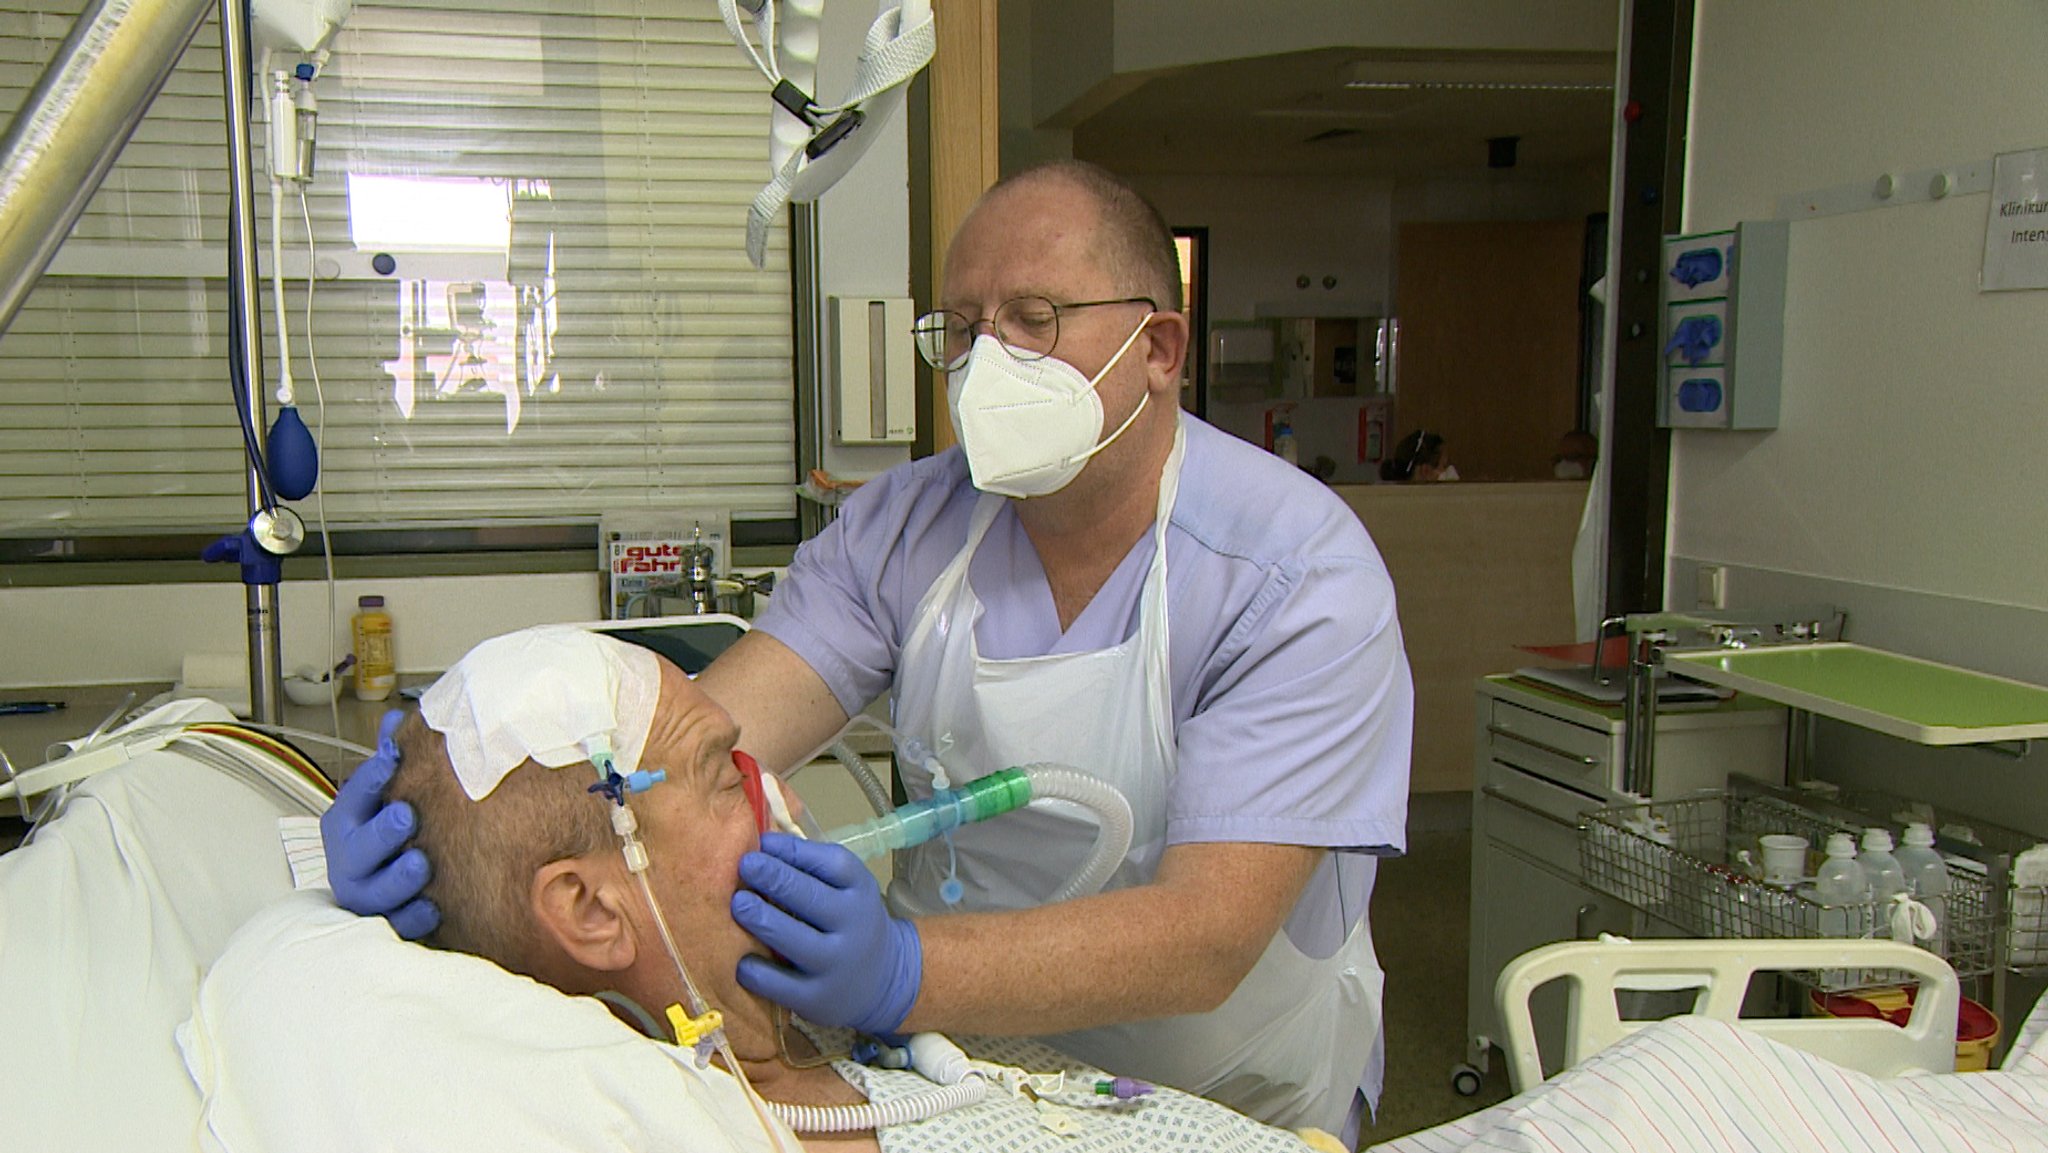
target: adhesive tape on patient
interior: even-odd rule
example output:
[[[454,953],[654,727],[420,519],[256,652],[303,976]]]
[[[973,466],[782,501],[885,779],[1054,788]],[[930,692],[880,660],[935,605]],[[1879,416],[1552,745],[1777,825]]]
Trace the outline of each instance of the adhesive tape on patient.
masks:
[[[554,769],[588,760],[587,744],[598,738],[609,744],[619,772],[637,769],[658,701],[661,675],[658,659],[647,649],[575,627],[546,625],[482,641],[451,668],[422,696],[422,719],[443,736],[456,775],[470,799],[482,800],[512,771],[528,759]]]

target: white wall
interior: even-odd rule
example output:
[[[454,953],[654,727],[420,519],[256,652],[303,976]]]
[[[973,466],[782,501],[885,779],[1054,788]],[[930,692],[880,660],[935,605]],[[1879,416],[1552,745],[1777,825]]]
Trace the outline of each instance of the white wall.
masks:
[[[1250,320],[1266,304],[1265,315],[1380,315],[1388,301],[1393,248],[1390,208],[1393,182],[1373,179],[1152,174],[1134,174],[1129,178],[1160,210],[1170,225],[1208,226],[1211,320]],[[1312,279],[1307,290],[1295,287],[1300,274]],[[1322,278],[1336,276],[1336,288],[1324,289]]]
[[[1978,293],[1989,197],[1979,194],[1793,224],[1781,428],[1764,434],[1678,433],[1674,439],[1667,603],[1690,606],[1700,563],[1726,566],[1731,605],[1739,608],[1824,603],[1846,607],[1852,640],[2044,684],[2048,677],[2048,317],[2048,292]],[[2048,145],[2048,7],[2026,0],[1972,0],[1936,5],[1903,0],[1699,0],[1686,213],[1693,230],[1774,215],[1779,196],[1832,187],[1869,187],[1879,174],[1988,159],[1993,153]],[[2048,783],[2038,762],[1973,749],[1927,750],[1823,721],[1815,745],[1822,776],[1910,796],[2048,836]]]
[[[1035,110],[1037,88],[1034,41],[1042,35],[1051,38],[1050,28],[1040,31],[1036,14],[1041,3],[1059,4],[1065,0],[1003,0],[998,9],[998,63],[999,167],[1004,176],[1047,160],[1070,157],[1074,151],[1072,127],[1040,125]],[[1048,75],[1048,83],[1060,83],[1056,75]],[[1054,94],[1047,99],[1057,102],[1062,98]],[[1057,44],[1047,50],[1059,51]]]
[[[1367,177],[1258,176],[1138,173],[1127,176],[1175,226],[1207,226],[1210,230],[1210,299],[1212,320],[1250,319],[1257,315],[1379,315],[1399,309],[1393,273],[1398,225],[1413,221],[1577,219],[1606,208],[1605,167],[1580,170],[1493,172],[1401,182]],[[1335,289],[1322,287],[1326,274],[1338,278]],[[1308,289],[1295,286],[1299,275],[1311,277]]]
[[[1115,70],[1134,71],[1304,50],[1336,45],[1393,49],[1561,51],[1611,51],[1614,44],[1616,0],[1323,0],[1270,0],[1252,5],[1239,0],[1115,0]]]
[[[1260,0],[1031,0],[1034,89],[1030,104],[1035,124],[1070,123],[1135,78],[1154,71],[1219,61],[1339,46],[1366,49],[1437,50],[1612,51],[1616,24],[1617,0],[1373,0]]]
[[[909,297],[908,115],[900,109],[855,166],[819,201],[820,289],[825,296]],[[835,102],[852,86],[857,52],[875,15],[873,6],[841,3],[825,8],[823,36],[826,48],[819,65],[819,99]],[[834,445],[826,436],[823,466],[834,475],[850,478],[869,478],[910,457],[908,447]],[[821,370],[832,373],[828,349]],[[831,383],[828,379],[825,402],[831,404]]]
[[[209,583],[0,589],[0,688],[176,680],[187,654],[246,654],[245,592],[239,583]],[[336,652],[348,653],[349,618],[360,594],[382,594],[393,619],[399,672],[438,672],[480,640],[532,624],[595,620],[600,614],[599,578],[593,552],[591,573],[451,577],[339,581]],[[286,671],[302,665],[319,666],[326,656],[327,601],[324,582],[295,581],[280,587],[281,632]]]
[[[1400,181],[1395,190],[1391,209],[1396,225],[1409,221],[1548,220],[1578,219],[1606,210],[1609,193],[1607,164],[1605,160],[1579,168],[1486,170]]]
[[[1980,194],[1793,224],[1781,428],[1766,434],[1679,433],[1675,438],[1671,546],[1676,555],[1995,604],[2048,610],[2048,378],[2048,292],[1980,293],[1977,287],[1989,198]],[[1694,231],[1772,215],[1781,194],[1874,181],[1880,173],[1985,159],[1998,152],[2048,145],[2048,7],[2020,0],[1928,5],[1904,0],[1779,3],[1774,0],[1700,0],[1686,215]]]
[[[246,631],[243,587],[235,582],[58,588],[0,588],[0,688],[175,679],[185,653],[242,653]],[[396,620],[400,671],[438,672],[481,638],[531,624],[594,619],[601,611],[594,554],[591,573],[429,578],[341,583],[341,651],[346,652],[347,618],[359,593],[383,593]],[[909,294],[908,162],[905,123],[899,117],[821,203],[821,288],[826,294]],[[294,581],[283,586],[281,615],[286,668],[315,663],[327,652],[325,585]],[[828,94],[843,92],[873,9],[841,4],[828,11],[820,87]],[[907,449],[830,449],[827,464],[844,475],[864,475],[907,457]],[[769,177],[765,147],[759,177]]]

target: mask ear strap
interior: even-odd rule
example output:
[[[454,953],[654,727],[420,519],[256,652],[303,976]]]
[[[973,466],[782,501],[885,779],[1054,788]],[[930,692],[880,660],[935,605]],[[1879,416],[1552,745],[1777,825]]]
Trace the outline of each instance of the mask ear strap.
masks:
[[[1091,390],[1098,388],[1100,382],[1107,374],[1117,364],[1139,336],[1144,332],[1150,320],[1159,315],[1155,312],[1148,312],[1115,353],[1097,374],[1087,382]]]
[[[1145,408],[1149,401],[1149,391],[1141,397],[1140,403],[1119,427],[1109,436],[1075,459],[1085,461],[1101,451],[1119,438]]]
[[[1115,431],[1075,459],[1085,461],[1115,442],[1131,425],[1149,404],[1149,388],[1141,397],[1140,403]],[[1116,365],[1155,316],[1157,312],[1148,312],[1111,359],[1090,383],[1090,390],[1096,389],[1101,379]]]

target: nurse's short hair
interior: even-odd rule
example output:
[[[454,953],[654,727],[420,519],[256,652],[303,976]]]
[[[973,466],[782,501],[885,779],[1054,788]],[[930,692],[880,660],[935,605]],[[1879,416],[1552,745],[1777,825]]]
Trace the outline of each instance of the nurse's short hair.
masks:
[[[1124,289],[1153,299],[1163,312],[1183,310],[1178,252],[1173,234],[1156,207],[1124,179],[1097,164],[1075,159],[1058,159],[1029,167],[1002,179],[990,191],[991,195],[1007,187],[1050,179],[1062,180],[1089,196],[1096,203],[1109,270]]]
[[[433,873],[423,894],[440,909],[441,923],[424,944],[483,957],[510,971],[546,981],[545,945],[529,900],[535,874],[548,863],[596,853],[614,845],[605,800],[585,792],[593,778],[589,769],[548,769],[530,760],[511,772],[481,801],[472,801],[463,790],[450,764],[443,736],[429,727],[416,709],[409,712],[394,735],[401,763],[388,788],[389,800],[410,802],[418,817],[414,844],[427,855]]]

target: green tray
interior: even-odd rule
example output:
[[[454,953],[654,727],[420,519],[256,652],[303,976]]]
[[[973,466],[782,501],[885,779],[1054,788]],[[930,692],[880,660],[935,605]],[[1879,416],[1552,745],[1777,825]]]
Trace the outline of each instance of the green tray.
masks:
[[[1674,674],[1736,690],[1924,745],[1951,745],[2026,740],[2048,736],[2048,688],[1848,643],[1820,643],[1769,648],[1664,653],[1668,669]]]

